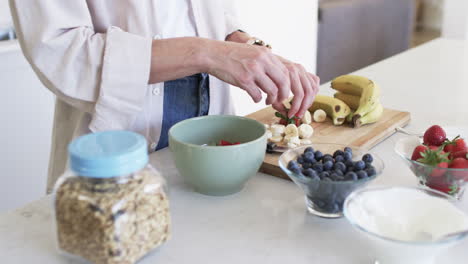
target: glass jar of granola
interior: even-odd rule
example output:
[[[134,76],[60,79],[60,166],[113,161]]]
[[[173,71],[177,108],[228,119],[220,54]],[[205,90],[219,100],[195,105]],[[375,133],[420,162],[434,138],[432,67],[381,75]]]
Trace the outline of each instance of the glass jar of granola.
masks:
[[[85,135],[76,139],[69,146],[70,169],[59,179],[54,189],[55,215],[59,249],[66,253],[83,258],[96,264],[113,264],[134,263],[142,257],[165,242],[170,236],[170,224],[169,203],[165,188],[165,181],[158,171],[153,168],[148,162],[147,144],[145,138],[138,134],[126,131],[109,131]]]

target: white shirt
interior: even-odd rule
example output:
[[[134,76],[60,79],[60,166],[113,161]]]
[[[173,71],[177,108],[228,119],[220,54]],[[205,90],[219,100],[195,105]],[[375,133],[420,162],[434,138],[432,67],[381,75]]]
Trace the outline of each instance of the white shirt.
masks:
[[[126,129],[138,132],[146,137],[151,147],[156,146],[162,126],[163,104],[163,83],[148,85],[151,56],[151,47],[153,38],[183,34],[191,34],[190,23],[182,22],[175,28],[169,29],[164,21],[174,21],[173,12],[179,17],[187,17],[185,10],[192,13],[194,29],[198,36],[219,40],[225,40],[226,36],[240,28],[232,13],[231,0],[196,0],[178,1],[174,7],[174,0],[127,0],[123,1],[107,0],[80,0],[74,1],[52,0],[45,1],[27,0],[10,0],[13,18],[23,53],[44,85],[57,96],[55,114],[48,184],[49,191],[58,177],[65,171],[68,154],[67,145],[72,139],[85,133],[101,131]],[[230,114],[234,112],[230,96],[229,85],[210,75],[210,107],[209,114]],[[158,19],[163,17],[165,12],[170,20]],[[180,31],[181,24],[184,28]]]
[[[158,21],[161,26],[161,38],[191,37],[197,36],[194,19],[193,11],[189,0],[169,0],[162,5],[158,5]]]

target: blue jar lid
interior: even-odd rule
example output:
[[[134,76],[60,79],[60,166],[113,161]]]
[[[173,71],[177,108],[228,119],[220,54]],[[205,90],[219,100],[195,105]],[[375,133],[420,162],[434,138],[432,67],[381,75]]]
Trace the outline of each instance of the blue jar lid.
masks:
[[[71,170],[80,176],[84,176],[96,178],[107,178],[127,175],[142,169],[148,162],[148,156],[146,139],[142,136],[136,133],[128,131],[107,131],[84,135],[71,142],[68,148]]]

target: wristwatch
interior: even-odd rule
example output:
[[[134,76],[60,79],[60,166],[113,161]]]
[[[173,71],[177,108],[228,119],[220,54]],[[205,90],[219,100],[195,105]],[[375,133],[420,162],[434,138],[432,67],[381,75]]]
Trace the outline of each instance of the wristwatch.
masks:
[[[270,49],[272,48],[271,45],[268,44],[262,40],[261,40],[257,38],[253,38],[249,39],[246,43],[246,44],[253,45],[263,46],[268,48]]]
[[[268,44],[262,40],[254,37],[252,37],[245,43],[251,45],[255,45],[267,47],[267,48],[272,49],[272,46],[269,44]],[[240,29],[236,30],[243,33],[247,33],[246,32]]]

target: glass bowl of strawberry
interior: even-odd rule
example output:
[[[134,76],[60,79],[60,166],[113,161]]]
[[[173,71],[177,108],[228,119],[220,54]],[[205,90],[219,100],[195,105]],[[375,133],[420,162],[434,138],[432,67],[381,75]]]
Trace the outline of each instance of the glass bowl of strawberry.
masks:
[[[460,130],[448,128],[444,130],[441,126],[435,125],[426,130],[422,138],[415,136],[406,137],[399,140],[395,146],[395,150],[406,162],[412,171],[418,178],[421,185],[449,194],[458,199],[463,195],[468,179],[468,146],[462,134],[460,134]],[[462,129],[461,133],[466,133]]]

